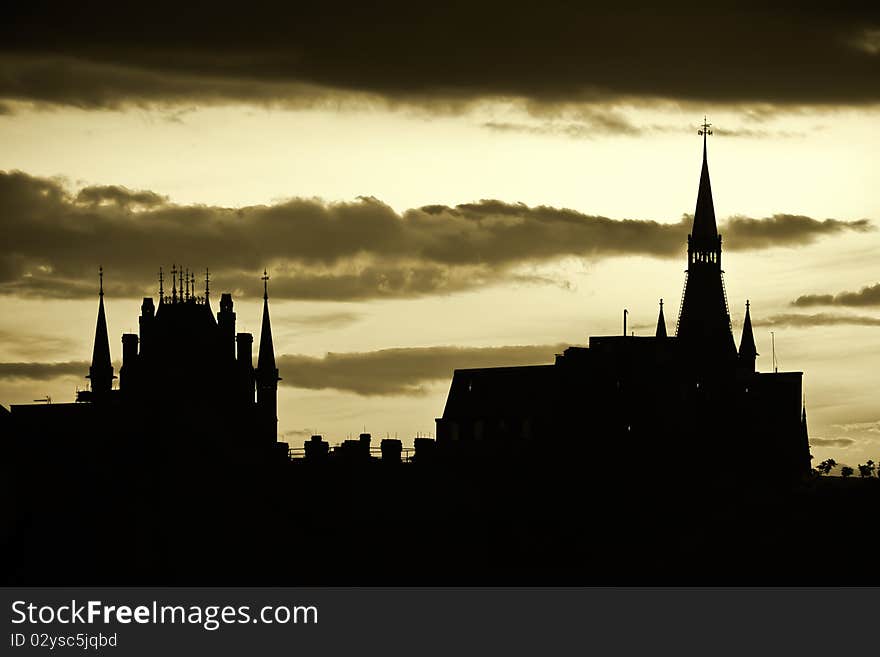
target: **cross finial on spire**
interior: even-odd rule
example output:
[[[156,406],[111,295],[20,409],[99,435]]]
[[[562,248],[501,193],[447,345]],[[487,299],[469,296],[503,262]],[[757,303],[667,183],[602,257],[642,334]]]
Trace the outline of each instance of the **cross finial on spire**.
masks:
[[[104,295],[103,286],[103,267],[99,265],[99,295],[102,296]]]
[[[704,157],[706,153],[706,142],[707,136],[712,135],[713,131],[709,128],[713,125],[707,121],[707,118],[704,114],[704,121],[701,125],[701,129],[697,131],[699,135],[703,136],[704,140]]]
[[[660,309],[662,310],[664,305],[664,302],[662,298],[660,298],[659,305],[660,305]]]
[[[704,136],[704,140],[707,135],[712,135],[713,133],[711,129],[712,124],[707,122],[707,118],[704,114],[704,121],[701,125],[701,129],[698,130],[698,134]]]
[[[747,311],[749,310],[750,306],[750,301],[747,299],[746,303],[746,307]]]
[[[264,269],[264,274],[261,280],[263,280],[264,284],[264,299],[268,299],[267,286],[269,278],[268,274],[266,269]]]

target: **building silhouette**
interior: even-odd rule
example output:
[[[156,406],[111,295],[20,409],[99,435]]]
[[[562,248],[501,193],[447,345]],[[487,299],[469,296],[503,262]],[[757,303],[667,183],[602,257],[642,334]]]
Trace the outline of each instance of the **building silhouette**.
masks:
[[[702,167],[694,223],[688,239],[688,270],[674,335],[670,335],[661,299],[654,336],[626,335],[626,310],[622,335],[590,337],[587,346],[572,346],[546,365],[455,370],[435,439],[416,437],[412,449],[389,437],[374,446],[368,432],[333,447],[320,435],[311,436],[300,451],[277,441],[277,387],[280,380],[273,347],[266,271],[256,367],[252,334],[238,333],[232,295],[221,294],[217,314],[212,309],[208,271],[199,296],[193,272],[172,266],[170,288],[160,268],[158,300],[143,298],[138,333],[122,335],[123,357],[117,378],[110,355],[102,270],[99,274],[98,311],[88,388],[73,403],[0,406],[0,430],[11,438],[1,444],[0,482],[15,494],[0,498],[0,548],[7,556],[3,584],[97,585],[510,584],[803,584],[815,553],[828,554],[847,576],[831,583],[861,583],[877,543],[851,531],[852,541],[814,529],[840,513],[841,525],[862,526],[869,509],[875,509],[880,486],[867,491],[790,485],[809,475],[810,460],[801,372],[756,372],[757,355],[748,300],[737,351],[721,268],[722,242],[715,220],[705,142]]]
[[[122,363],[117,378],[111,361],[103,286],[103,269],[99,269],[99,302],[91,364],[88,373],[89,389],[78,391],[76,403],[13,405],[10,410],[17,424],[34,434],[97,437],[116,435],[135,436],[149,450],[168,449],[180,455],[204,458],[209,446],[230,456],[286,453],[286,443],[277,443],[277,389],[279,378],[275,361],[268,301],[268,275],[264,272],[263,311],[257,367],[253,367],[253,335],[236,331],[236,316],[231,293],[222,293],[216,317],[211,307],[209,271],[205,272],[203,295],[196,293],[195,273],[173,265],[171,272],[171,291],[167,294],[165,275],[160,268],[158,303],[150,296],[142,299],[138,333],[122,334]]]
[[[678,467],[716,477],[737,476],[736,445],[748,445],[761,452],[763,465],[756,477],[798,480],[810,473],[810,458],[803,405],[801,372],[755,372],[756,351],[748,300],[738,352],[734,340],[722,269],[722,236],[718,233],[711,188],[706,143],[709,125],[704,123],[702,167],[693,224],[687,243],[688,267],[675,336],[668,336],[662,299],[654,337],[627,335],[625,310],[623,336],[591,336],[587,347],[570,347],[550,365],[455,370],[442,418],[437,419],[437,445],[462,450],[491,450],[512,442],[530,442],[539,451],[553,450],[590,460],[621,465],[660,452]]]

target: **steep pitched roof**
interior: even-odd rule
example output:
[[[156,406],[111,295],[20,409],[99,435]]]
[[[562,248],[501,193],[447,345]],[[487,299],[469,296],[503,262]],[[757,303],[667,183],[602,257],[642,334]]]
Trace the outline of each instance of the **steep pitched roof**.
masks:
[[[270,319],[268,305],[268,298],[267,287],[268,275],[264,271],[264,301],[258,360],[258,370],[276,370],[274,349],[272,337]]]
[[[750,305],[747,300],[746,307],[746,311],[739,351],[740,357],[755,358],[758,354],[753,334],[752,323],[750,317]]]
[[[104,370],[112,369],[108,336],[108,332],[103,299],[104,295],[103,291],[102,278],[99,296],[99,306],[91,366],[94,368],[100,368]]]
[[[704,133],[703,160],[698,195],[691,235],[698,248],[702,245],[709,247],[713,245],[718,236],[707,158],[706,138]]]
[[[655,337],[667,337],[667,332],[664,313],[663,308],[663,301],[661,298],[660,302],[660,306],[656,330]]]

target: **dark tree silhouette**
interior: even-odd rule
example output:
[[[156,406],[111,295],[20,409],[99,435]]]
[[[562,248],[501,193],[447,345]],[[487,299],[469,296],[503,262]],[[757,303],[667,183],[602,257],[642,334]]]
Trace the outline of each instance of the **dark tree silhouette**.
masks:
[[[854,474],[854,470],[852,467],[848,466],[843,466],[841,469],[841,476],[845,478],[853,475]]]
[[[831,471],[837,464],[834,459],[826,459],[819,464],[816,468],[821,475],[828,475]]]

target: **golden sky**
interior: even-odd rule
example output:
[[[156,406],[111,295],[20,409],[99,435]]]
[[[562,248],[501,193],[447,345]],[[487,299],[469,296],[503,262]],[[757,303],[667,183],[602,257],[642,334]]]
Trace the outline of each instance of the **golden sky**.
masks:
[[[716,211],[725,240],[724,268],[737,341],[746,299],[751,299],[760,370],[770,370],[770,331],[774,331],[780,369],[803,371],[813,455],[852,464],[880,456],[880,408],[876,400],[880,354],[880,182],[875,158],[880,149],[875,16],[807,16],[778,43],[779,25],[748,33],[752,49],[769,57],[783,47],[801,46],[809,72],[775,58],[776,87],[756,55],[730,59],[718,46],[709,55],[646,37],[636,57],[597,37],[593,46],[567,40],[548,53],[541,38],[508,47],[519,68],[508,71],[494,59],[497,25],[483,45],[468,31],[445,63],[409,39],[411,66],[394,67],[386,49],[333,53],[313,34],[294,29],[295,59],[243,39],[222,55],[210,38],[180,51],[183,34],[158,40],[152,57],[103,34],[103,49],[69,35],[48,49],[23,15],[19,37],[0,52],[0,214],[5,237],[0,270],[0,404],[24,403],[46,395],[67,402],[84,383],[97,306],[95,269],[104,264],[112,357],[121,359],[120,334],[136,330],[140,296],[155,293],[155,271],[174,262],[216,272],[212,290],[234,292],[240,330],[259,333],[259,274],[268,265],[275,348],[284,385],[279,390],[279,431],[296,446],[312,431],[336,441],[364,430],[405,439],[434,430],[454,367],[551,362],[555,352],[595,335],[617,333],[624,306],[637,333],[652,332],[659,298],[665,299],[669,329],[673,332],[686,266],[684,237],[696,199],[702,144],[695,132],[705,113],[715,128],[708,151]],[[683,61],[695,62],[693,74],[663,74]],[[506,17],[515,29],[524,29],[530,17]],[[622,30],[612,14],[595,19]],[[744,438],[742,454],[761,449]],[[342,21],[339,40],[355,28]],[[812,47],[819,29],[828,44]]]

